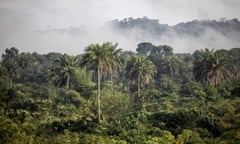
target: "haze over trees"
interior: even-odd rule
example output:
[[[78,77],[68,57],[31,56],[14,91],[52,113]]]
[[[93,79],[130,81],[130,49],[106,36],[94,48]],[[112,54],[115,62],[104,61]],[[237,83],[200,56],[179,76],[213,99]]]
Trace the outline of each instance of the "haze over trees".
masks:
[[[91,143],[238,143],[240,139],[239,135],[240,131],[240,81],[239,77],[240,69],[240,48],[233,48],[229,50],[218,50],[204,49],[198,50],[191,54],[174,53],[172,47],[167,45],[155,45],[149,42],[142,42],[137,45],[136,52],[126,51],[119,49],[117,44],[108,42],[101,44],[91,44],[86,48],[84,53],[73,56],[68,54],[54,53],[43,54],[22,52],[14,47],[5,49],[0,66],[0,143],[15,143]]]
[[[185,52],[192,53],[199,49],[206,48],[224,49],[228,48],[237,47],[240,45],[239,41],[240,31],[240,23],[238,19],[234,19],[206,20],[195,20],[187,22],[182,22],[175,25],[169,25],[160,20],[155,19],[151,19],[147,17],[139,18],[134,18],[131,17],[120,20],[116,19],[116,20],[111,21],[104,26],[104,30],[109,31],[114,33],[117,38],[119,38],[125,47],[132,46],[128,49],[135,50],[130,48],[135,46],[135,44],[145,41],[150,42],[157,44],[161,43],[170,45],[174,47],[174,51],[180,53]],[[125,41],[121,40],[127,38]]]
[[[166,24],[163,24],[156,19],[151,19],[147,17],[139,18],[133,18],[129,17],[122,20],[114,20],[107,23],[109,25],[123,33],[129,31],[137,30],[138,29],[146,34],[148,34],[156,36],[163,36],[166,34],[171,34],[175,33],[175,34],[180,36],[184,36],[188,35],[194,37],[199,37],[210,30],[216,31],[217,33],[236,39],[235,35],[236,36],[239,35],[240,25],[240,23],[238,19],[234,19],[228,20],[225,19],[217,21],[215,20],[195,20],[187,22],[183,22],[175,25],[174,26],[170,26]]]
[[[41,53],[46,53],[50,52],[49,50],[73,54],[78,53],[83,53],[84,49],[83,48],[94,42],[99,42],[110,41],[114,43],[118,43],[119,48],[126,50],[136,51],[136,44],[143,42],[150,42],[156,45],[161,44],[166,44],[171,46],[174,48],[174,52],[179,53],[192,53],[199,49],[208,48],[217,50],[220,49],[228,49],[236,47],[239,47],[240,43],[239,39],[240,35],[240,23],[238,19],[229,19],[207,20],[196,20],[184,22],[181,22],[175,25],[169,25],[164,21],[153,19],[147,17],[137,18],[130,18],[115,20],[101,24],[95,23],[96,27],[92,29],[87,26],[77,25],[69,25],[61,27],[48,27],[36,32],[37,38],[39,37],[39,41],[34,42],[34,41],[25,47],[21,45],[19,48],[27,49],[30,51],[37,51]],[[1,49],[1,53],[3,53],[5,47]],[[47,47],[47,49],[43,49],[42,47]],[[11,46],[11,43],[6,46]],[[25,41],[29,41],[23,38]],[[54,46],[51,45],[53,42]]]

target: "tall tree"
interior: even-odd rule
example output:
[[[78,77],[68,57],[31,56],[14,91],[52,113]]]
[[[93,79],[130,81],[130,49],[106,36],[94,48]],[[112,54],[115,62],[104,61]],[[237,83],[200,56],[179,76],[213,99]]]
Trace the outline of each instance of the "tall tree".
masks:
[[[212,50],[206,49],[198,51],[197,51],[193,54],[195,58],[194,61],[193,71],[196,81],[200,81],[209,83],[211,85],[215,86],[219,84],[221,82],[230,78],[230,74],[226,67],[227,61],[226,57],[220,55]]]
[[[138,95],[138,100],[140,104],[141,109],[142,107],[142,101],[141,90],[142,84],[147,83],[151,80],[156,72],[156,68],[154,64],[153,64],[151,60],[150,60],[145,56],[133,56],[131,62],[130,60],[126,67],[126,77],[132,80],[137,83]]]
[[[119,57],[121,52],[121,49],[117,49],[117,44],[113,45],[110,43],[106,43],[105,45],[107,46],[109,51],[108,61],[109,67],[108,65],[110,75],[111,87],[111,92],[113,97],[113,76],[115,72],[119,71],[120,67],[121,67],[122,63]]]
[[[89,46],[85,49],[85,53],[83,56],[81,64],[82,66],[89,65],[93,65],[96,67],[97,75],[97,82],[98,87],[97,94],[98,112],[98,119],[100,123],[101,121],[101,99],[100,101],[101,93],[101,86],[100,88],[101,82],[101,78],[103,74],[104,71],[108,71],[108,69],[111,73],[115,68],[117,64],[116,62],[117,58],[117,55],[120,50],[116,50],[116,46],[118,45],[113,46],[111,43],[107,42],[101,45],[97,44],[93,44]]]
[[[58,86],[62,86],[65,85],[66,89],[69,89],[70,85],[70,76],[73,75],[75,69],[78,63],[78,58],[76,57],[70,56],[66,54],[65,54],[55,61],[56,66],[55,64],[53,68],[52,67],[51,73],[50,75],[52,79]]]

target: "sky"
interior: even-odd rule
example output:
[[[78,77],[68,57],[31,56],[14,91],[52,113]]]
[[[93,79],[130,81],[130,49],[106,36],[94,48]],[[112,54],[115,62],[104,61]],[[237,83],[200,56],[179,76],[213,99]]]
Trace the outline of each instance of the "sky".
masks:
[[[137,41],[132,41],[122,37],[110,31],[105,32],[99,30],[106,22],[115,19],[120,19],[131,17],[135,18],[147,16],[149,18],[158,19],[161,24],[175,25],[176,23],[191,21],[197,19],[216,19],[225,18],[229,19],[236,18],[240,19],[240,0],[154,0],[0,0],[0,53],[4,52],[5,48],[16,47],[23,52],[31,52],[46,53],[54,51],[63,53],[76,54],[82,53],[86,47],[92,43],[101,43],[106,41],[110,41],[114,43],[118,43],[121,48],[128,50],[136,50]],[[55,29],[65,29],[72,30],[72,33],[60,32],[52,31]],[[78,28],[79,32],[74,34],[74,28]],[[189,51],[180,48],[178,50],[189,52]],[[173,45],[177,47],[177,43],[172,43]]]

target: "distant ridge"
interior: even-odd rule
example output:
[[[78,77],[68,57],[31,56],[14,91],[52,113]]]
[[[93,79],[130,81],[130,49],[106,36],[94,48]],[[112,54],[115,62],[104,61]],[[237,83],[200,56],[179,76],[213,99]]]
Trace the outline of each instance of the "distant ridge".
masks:
[[[140,18],[133,18],[129,17],[131,18],[126,18],[122,20],[114,20],[107,23],[107,25],[109,25],[120,32],[129,32],[129,30],[138,29],[136,30],[141,30],[147,33],[152,35],[156,35],[156,36],[168,33],[174,33],[178,35],[184,35],[199,36],[203,34],[205,32],[210,29],[220,33],[224,35],[225,36],[240,36],[240,21],[237,19],[225,20],[227,19],[222,19],[218,21],[216,20],[195,20],[188,22],[183,22],[173,26],[170,26],[166,24],[162,24],[156,19],[150,19],[146,17]]]

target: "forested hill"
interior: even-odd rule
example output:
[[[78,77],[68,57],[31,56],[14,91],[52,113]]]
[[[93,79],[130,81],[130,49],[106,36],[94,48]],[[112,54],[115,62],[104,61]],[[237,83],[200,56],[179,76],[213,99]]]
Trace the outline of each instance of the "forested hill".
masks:
[[[221,19],[223,20],[195,20],[188,22],[182,23],[172,26],[169,25],[160,20],[150,19],[146,17],[141,18],[128,18],[121,20],[115,20],[111,21],[105,25],[105,29],[110,29],[117,34],[123,37],[127,37],[126,43],[138,43],[142,41],[150,41],[156,44],[159,43],[170,45],[175,48],[175,52],[189,52],[191,53],[198,49],[206,48],[217,49],[224,49],[236,47],[240,46],[239,36],[240,38],[240,21],[236,19],[227,20]]]
[[[155,19],[150,19],[146,17],[140,18],[136,18],[136,19],[129,17],[131,18],[126,18],[122,20],[114,20],[107,23],[122,32],[126,32],[130,30],[136,29],[137,30],[141,30],[150,34],[155,35],[162,35],[168,33],[174,33],[180,35],[200,36],[201,35],[207,31],[211,30],[210,29],[215,31],[219,33],[220,34],[231,37],[233,36],[240,35],[240,22],[238,19],[234,19],[228,20],[222,19],[218,21],[214,20],[195,20],[188,22],[183,22],[173,26],[169,26],[168,24],[160,24],[162,23]]]

